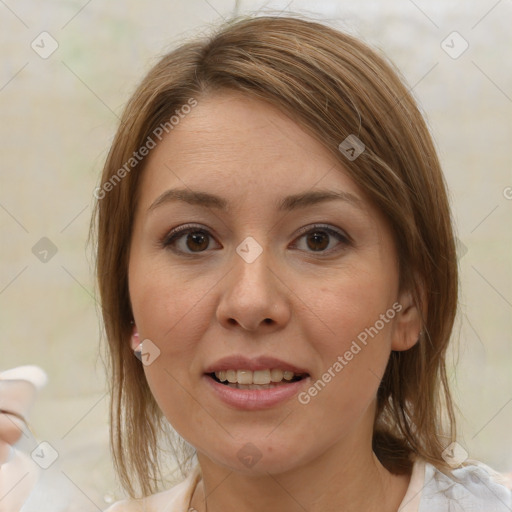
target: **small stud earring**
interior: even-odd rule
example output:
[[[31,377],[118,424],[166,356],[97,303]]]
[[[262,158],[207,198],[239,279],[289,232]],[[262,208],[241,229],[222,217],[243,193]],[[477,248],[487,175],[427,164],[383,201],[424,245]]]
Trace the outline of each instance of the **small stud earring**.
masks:
[[[140,360],[142,360],[142,349],[143,344],[141,343],[136,346],[136,347],[133,351],[135,356]]]
[[[133,350],[136,357],[140,360],[141,360],[142,354],[142,344],[140,341],[138,330],[136,326],[134,324],[132,334],[133,341],[133,345],[131,345],[136,347]]]

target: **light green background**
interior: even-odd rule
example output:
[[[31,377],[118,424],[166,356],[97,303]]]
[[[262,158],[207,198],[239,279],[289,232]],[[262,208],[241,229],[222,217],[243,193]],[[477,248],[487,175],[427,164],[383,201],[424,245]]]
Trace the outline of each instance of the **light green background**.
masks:
[[[85,247],[95,185],[123,107],[138,81],[163,52],[235,13],[258,9],[264,2],[233,2],[226,0],[191,0],[179,2],[63,1],[7,0],[0,2],[0,79],[1,157],[0,218],[1,258],[0,275],[1,369],[29,363],[41,365],[51,377],[33,410],[32,425],[36,435],[57,447],[63,470],[93,503],[102,508],[120,493],[114,478],[108,448],[107,402],[104,372],[98,348],[99,330],[91,259]],[[462,410],[460,442],[472,456],[502,470],[512,471],[512,371],[512,199],[512,159],[512,68],[510,64],[512,1],[447,2],[442,0],[344,1],[313,2],[268,2],[264,10],[303,12],[353,33],[385,51],[397,64],[427,114],[439,150],[450,191],[461,249],[461,310],[454,338],[460,348],[458,369],[449,369],[456,397]],[[455,60],[440,47],[443,40],[455,30],[470,44],[468,50]],[[30,46],[46,30],[60,45],[53,54],[44,60]],[[31,248],[44,236],[56,245],[58,253],[45,264],[35,257]]]

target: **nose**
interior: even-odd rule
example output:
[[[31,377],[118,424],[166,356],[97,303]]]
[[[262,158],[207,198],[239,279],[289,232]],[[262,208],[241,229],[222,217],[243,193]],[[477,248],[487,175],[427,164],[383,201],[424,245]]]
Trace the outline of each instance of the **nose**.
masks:
[[[272,263],[265,249],[257,259],[249,263],[235,252],[232,269],[222,282],[223,289],[216,313],[218,322],[227,329],[240,328],[247,331],[255,331],[262,330],[266,332],[282,329],[288,322],[291,316],[290,303],[287,293],[288,289],[280,278],[279,273],[275,268],[271,268]]]

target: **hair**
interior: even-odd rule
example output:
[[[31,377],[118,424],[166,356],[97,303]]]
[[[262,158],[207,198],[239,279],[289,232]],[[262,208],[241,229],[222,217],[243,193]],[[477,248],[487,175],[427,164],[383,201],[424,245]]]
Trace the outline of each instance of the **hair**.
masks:
[[[103,170],[90,233],[97,229],[97,276],[109,356],[111,444],[115,466],[123,486],[131,495],[155,493],[161,472],[159,444],[166,422],[149,389],[142,367],[129,346],[133,318],[128,287],[129,249],[144,158],[132,159],[162,125],[172,129],[168,119],[185,105],[219,91],[236,91],[271,104],[293,119],[333,154],[356,184],[389,221],[397,250],[401,290],[409,290],[422,312],[424,336],[408,351],[392,351],[378,391],[372,448],[383,465],[394,474],[409,472],[416,455],[441,468],[448,468],[441,453],[456,437],[455,415],[446,372],[446,356],[457,308],[458,272],[452,223],[445,183],[431,135],[416,103],[392,63],[358,39],[317,22],[293,17],[241,17],[226,22],[214,34],[186,42],[161,58],[143,79],[126,106]],[[357,159],[348,159],[338,147],[349,135],[356,136],[366,147]]]

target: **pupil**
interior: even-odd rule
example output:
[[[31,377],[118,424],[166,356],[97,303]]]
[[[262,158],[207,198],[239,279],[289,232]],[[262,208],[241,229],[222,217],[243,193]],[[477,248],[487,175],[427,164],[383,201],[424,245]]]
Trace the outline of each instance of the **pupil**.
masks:
[[[203,232],[192,232],[187,237],[187,246],[190,250],[199,249],[200,251],[207,248],[209,243],[207,238]]]
[[[325,249],[328,245],[328,238],[325,232],[313,232],[308,238],[308,247],[313,250],[317,251]]]

